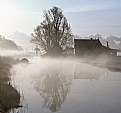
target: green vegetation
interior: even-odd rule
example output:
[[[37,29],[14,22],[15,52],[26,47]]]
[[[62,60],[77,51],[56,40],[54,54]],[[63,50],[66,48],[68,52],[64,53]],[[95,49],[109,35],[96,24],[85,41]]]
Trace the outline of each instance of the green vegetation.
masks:
[[[0,83],[0,108],[1,112],[6,113],[9,109],[18,107],[18,106],[20,102],[20,95],[17,90],[10,85],[9,85],[5,83]]]
[[[0,57],[0,113],[4,113],[8,112],[11,108],[14,108],[19,107],[20,99],[20,95],[18,91],[13,87],[9,84],[8,83],[9,79],[10,81],[10,69],[13,63],[14,64],[16,62],[15,60],[9,57]]]

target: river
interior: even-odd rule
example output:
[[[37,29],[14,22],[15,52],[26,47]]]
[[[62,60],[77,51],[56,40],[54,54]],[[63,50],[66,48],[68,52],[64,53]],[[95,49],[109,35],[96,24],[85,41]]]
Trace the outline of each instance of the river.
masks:
[[[121,113],[121,73],[119,72],[114,72],[110,70],[103,68],[96,67],[89,64],[81,63],[80,61],[62,60],[43,59],[36,57],[34,58],[29,59],[29,64],[17,64],[12,67],[11,72],[11,81],[14,86],[20,91],[21,97],[21,103],[19,104],[23,105],[23,108],[14,109],[14,113],[50,113],[54,112],[61,113]],[[13,113],[13,111],[10,112]]]

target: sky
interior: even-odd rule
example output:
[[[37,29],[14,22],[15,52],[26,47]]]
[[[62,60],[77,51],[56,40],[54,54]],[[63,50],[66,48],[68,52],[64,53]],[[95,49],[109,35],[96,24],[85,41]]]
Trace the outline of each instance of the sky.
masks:
[[[11,35],[12,33],[17,31],[22,32],[29,35],[31,34],[36,26],[42,22],[43,18],[43,10],[48,10],[54,6],[56,6],[62,9],[64,14],[67,18],[67,19],[71,26],[72,32],[73,34],[81,36],[85,36],[99,33],[100,34],[105,36],[110,35],[121,37],[121,0],[0,0],[0,35],[7,36]]]

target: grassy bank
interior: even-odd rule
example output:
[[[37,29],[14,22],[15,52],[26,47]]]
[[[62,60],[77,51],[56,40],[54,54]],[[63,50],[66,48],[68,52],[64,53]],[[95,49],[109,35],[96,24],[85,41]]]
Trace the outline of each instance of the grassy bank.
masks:
[[[20,95],[18,91],[13,87],[9,84],[8,83],[9,79],[10,81],[10,68],[13,67],[11,66],[17,62],[13,59],[9,57],[0,57],[0,113],[7,113],[11,108],[15,108],[18,107],[18,106],[20,102]]]
[[[10,85],[9,85],[5,83],[0,83],[0,108],[1,112],[5,113],[12,108],[17,108],[20,102],[20,95],[17,90]]]
[[[82,62],[91,64],[92,65],[97,66],[102,68],[106,68],[111,71],[116,72],[121,72],[121,57],[115,57],[105,56],[101,56],[99,57],[95,58],[97,57],[94,58],[94,57],[83,58],[82,61]]]

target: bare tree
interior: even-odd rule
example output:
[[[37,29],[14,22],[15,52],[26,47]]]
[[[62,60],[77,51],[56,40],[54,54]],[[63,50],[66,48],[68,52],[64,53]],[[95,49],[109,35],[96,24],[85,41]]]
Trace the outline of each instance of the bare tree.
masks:
[[[68,23],[66,18],[63,14],[61,9],[57,7],[53,7],[53,8],[47,11],[44,11],[44,20],[34,29],[34,33],[32,33],[32,37],[31,42],[32,42],[38,45],[46,51],[46,52],[55,45],[58,45],[62,47],[62,48],[67,44],[67,40],[70,38],[72,38],[72,34],[71,32],[70,25]]]

